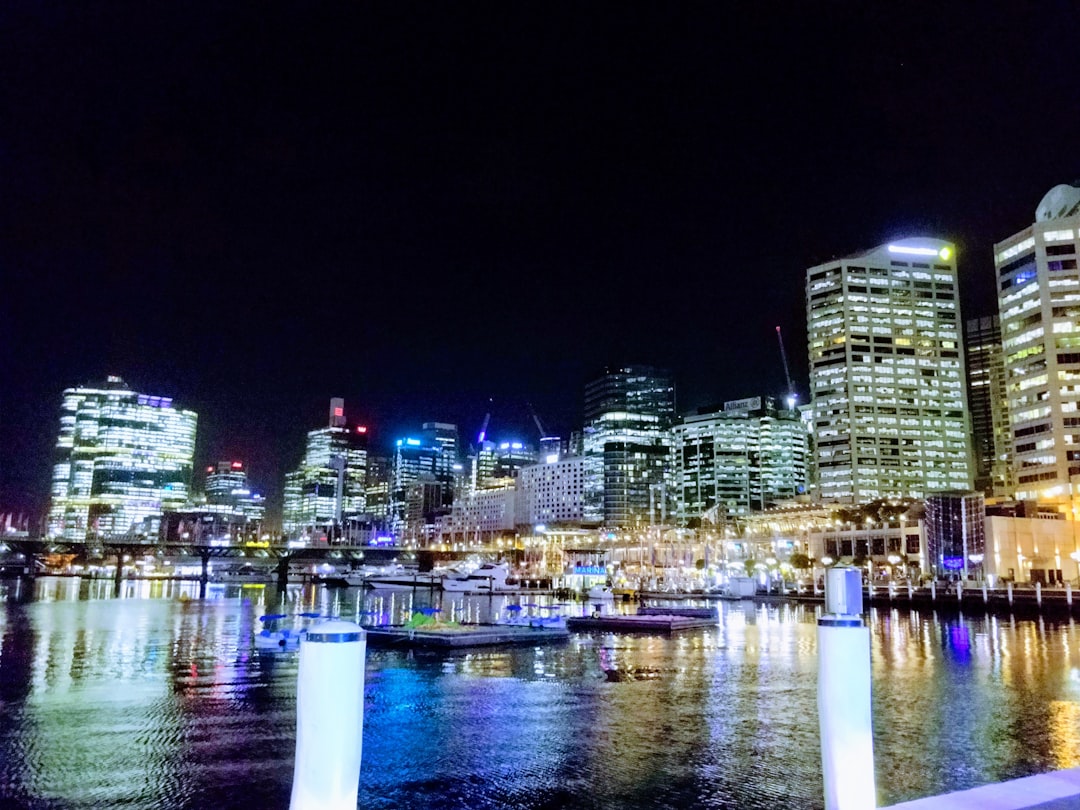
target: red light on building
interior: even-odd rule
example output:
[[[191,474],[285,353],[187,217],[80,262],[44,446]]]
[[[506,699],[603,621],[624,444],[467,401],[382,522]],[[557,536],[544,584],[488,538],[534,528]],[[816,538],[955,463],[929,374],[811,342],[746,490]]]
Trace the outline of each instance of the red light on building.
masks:
[[[335,417],[339,417],[343,416],[343,408],[337,407],[335,408],[334,409],[334,415]]]
[[[231,465],[232,469],[242,469],[242,462],[238,461],[234,461]]]
[[[356,428],[356,432],[362,434],[366,434],[367,430],[366,426],[357,426]]]
[[[208,472],[206,473],[213,473],[214,471],[214,467],[212,466],[208,466],[206,471]]]

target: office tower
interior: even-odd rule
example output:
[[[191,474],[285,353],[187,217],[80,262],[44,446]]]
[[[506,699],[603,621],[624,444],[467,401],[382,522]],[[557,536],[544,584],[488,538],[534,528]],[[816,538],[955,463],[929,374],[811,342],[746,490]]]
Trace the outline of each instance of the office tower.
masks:
[[[436,467],[437,474],[441,476],[453,476],[454,466],[459,463],[459,450],[460,442],[458,428],[455,424],[436,422],[427,422],[422,424],[421,437],[426,446],[437,447],[440,451]]]
[[[754,397],[724,403],[721,408],[705,408],[684,416],[672,429],[676,505],[681,523],[710,514],[720,519],[763,509],[777,501],[794,498],[806,492],[809,437],[799,410],[782,408],[773,397]]]
[[[434,525],[435,518],[449,510],[452,503],[452,477],[448,478],[441,473],[443,448],[438,444],[428,442],[418,437],[405,437],[395,441],[390,466],[388,528],[395,538],[418,541],[425,538],[429,527]]]
[[[863,503],[887,497],[921,497],[938,490],[971,489],[972,475],[954,246],[938,239],[909,238],[807,269],[807,313],[809,362],[820,494],[824,500],[847,503]]]
[[[513,478],[524,467],[534,464],[538,461],[537,451],[532,445],[515,440],[501,441],[497,444],[494,474],[495,478]]]
[[[216,466],[208,466],[204,490],[206,504],[210,506],[221,506],[229,508],[245,518],[250,523],[261,523],[265,515],[265,497],[251,490],[246,471],[241,461],[219,461]]]
[[[675,414],[675,386],[670,372],[646,366],[606,368],[602,374],[585,386],[584,407],[584,453],[586,460],[585,519],[613,528],[626,528],[662,522],[667,514],[670,470],[670,430]]]
[[[1033,224],[995,245],[994,251],[1009,417],[1018,499],[1057,502],[1064,508],[1073,494],[1071,477],[1080,474],[1080,284],[1077,253],[1080,246],[1080,185],[1057,185],[1040,200]]]
[[[965,342],[969,405],[971,416],[975,472],[975,488],[987,495],[1002,497],[1011,496],[1015,488],[1012,467],[1011,433],[1009,429],[1005,383],[1004,359],[999,318],[995,315],[965,320]]]
[[[299,467],[286,475],[283,514],[283,529],[289,537],[313,537],[326,531],[328,539],[339,536],[346,518],[364,513],[366,502],[367,430],[363,425],[349,425],[346,418],[343,399],[333,398],[330,405],[328,426],[308,432],[304,457]]]
[[[56,462],[52,480],[52,500],[48,527],[49,535],[71,540],[106,539],[156,534],[164,511],[182,506],[188,500],[197,420],[195,412],[175,408],[169,398],[135,393],[118,376],[109,376],[104,384],[66,389],[63,394]]]

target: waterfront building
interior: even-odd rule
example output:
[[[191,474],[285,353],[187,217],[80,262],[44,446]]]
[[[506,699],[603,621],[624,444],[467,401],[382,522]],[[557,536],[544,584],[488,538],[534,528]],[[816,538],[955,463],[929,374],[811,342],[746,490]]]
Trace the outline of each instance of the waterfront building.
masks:
[[[1057,185],[1046,194],[1037,206],[1034,223],[993,246],[1008,402],[1008,414],[1016,475],[1016,498],[1056,502],[1067,512],[1075,484],[1073,477],[1080,473],[1080,269],[1078,263],[1080,244],[1080,185]]]
[[[505,535],[513,536],[517,514],[516,499],[518,495],[512,483],[499,488],[491,488],[478,490],[455,502],[449,510],[435,518],[437,536],[440,543],[455,543],[463,545],[488,546],[494,538]]]
[[[972,426],[975,476],[975,488],[990,496],[1011,498],[1015,490],[1015,481],[1013,472],[1011,433],[1008,422],[1008,406],[1006,394],[1004,359],[999,318],[995,315],[965,320],[965,340],[969,404]]]
[[[993,580],[1007,579],[1017,582],[1061,583],[1067,581],[1076,582],[1080,576],[1080,554],[1075,520],[1065,520],[1061,512],[1050,513],[1027,509],[1021,514],[990,514],[985,519],[986,552],[983,564],[985,575]]]
[[[283,514],[283,527],[287,536],[295,538],[331,536],[340,533],[347,517],[364,513],[366,505],[367,426],[347,423],[343,399],[335,398],[331,399],[328,426],[308,432],[305,453],[299,467],[286,475]]]
[[[53,470],[48,535],[70,540],[113,539],[138,535],[156,536],[164,511],[181,507],[189,500],[197,417],[193,411],[176,408],[170,398],[136,393],[119,376],[109,376],[104,384],[73,387],[63,392],[56,464]]]
[[[972,488],[972,472],[954,245],[938,239],[908,238],[807,269],[808,344],[816,453],[821,498],[831,502],[862,503],[889,497],[921,497],[936,491]]]
[[[773,397],[754,397],[725,403],[720,407],[698,409],[697,413],[686,415],[672,428],[676,503],[680,525],[711,512],[718,518],[744,515],[772,504],[804,494],[807,484],[808,434],[799,411],[780,407]]]
[[[584,454],[586,461],[585,503],[587,520],[601,522],[611,528],[628,528],[664,521],[668,510],[668,492],[671,487],[670,429],[675,417],[675,384],[669,371],[646,366],[610,367],[584,387]]]
[[[927,560],[930,572],[939,577],[961,576],[965,579],[971,574],[980,574],[986,551],[985,528],[986,511],[984,494],[977,492],[946,492],[929,495],[925,502],[925,515],[927,538]]]
[[[392,464],[390,456],[369,452],[367,460],[367,471],[365,483],[365,510],[372,518],[376,525],[384,528],[388,527],[389,511],[389,496]]]

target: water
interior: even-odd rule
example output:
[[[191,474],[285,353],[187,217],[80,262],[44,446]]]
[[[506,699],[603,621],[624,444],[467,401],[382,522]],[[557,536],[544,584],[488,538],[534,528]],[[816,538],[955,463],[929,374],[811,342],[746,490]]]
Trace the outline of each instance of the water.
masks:
[[[816,707],[816,628],[813,608],[722,603],[719,626],[670,638],[608,634],[576,635],[568,644],[454,654],[369,650],[360,806],[366,808],[821,808],[822,798]],[[128,583],[123,599],[111,599],[112,583],[45,578],[30,599],[6,582],[7,602],[0,602],[0,806],[7,808],[205,808],[287,807],[292,778],[297,653],[256,653],[251,640],[263,612],[319,610],[370,623],[397,620],[432,600],[455,618],[483,619],[502,608],[502,600],[460,596],[441,605],[438,594],[375,596],[354,590],[213,587],[206,602],[188,598],[192,585]],[[904,610],[872,613],[876,773],[881,805],[1080,764],[1080,635],[1074,624],[946,616]]]

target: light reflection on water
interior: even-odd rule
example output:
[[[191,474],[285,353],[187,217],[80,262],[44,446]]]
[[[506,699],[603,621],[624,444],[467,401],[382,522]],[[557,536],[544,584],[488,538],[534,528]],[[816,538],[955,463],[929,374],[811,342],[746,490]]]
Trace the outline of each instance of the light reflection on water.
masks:
[[[368,808],[818,808],[822,805],[816,709],[816,633],[814,608],[723,603],[718,626],[669,638],[611,634],[577,635],[564,645],[452,653],[369,650],[361,806]],[[126,583],[120,599],[111,599],[113,583],[44,578],[34,585],[34,600],[0,602],[0,806],[22,808],[157,807],[286,807],[291,786],[297,654],[256,652],[251,641],[262,613],[317,611],[369,624],[404,621],[416,607],[437,607],[442,618],[479,622],[504,613],[507,602],[525,605],[521,612],[542,615],[551,597],[448,597],[428,592],[366,592],[350,589],[211,586],[206,601],[198,601],[196,583]],[[1074,624],[935,614],[896,609],[876,611],[871,618],[876,768],[881,805],[1080,763],[1080,639]]]

